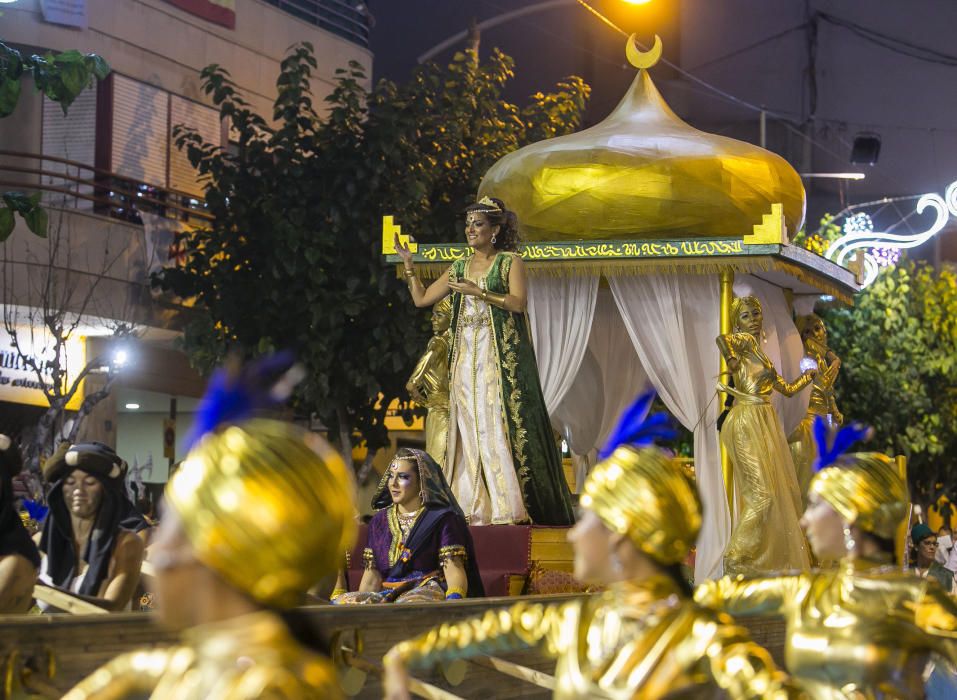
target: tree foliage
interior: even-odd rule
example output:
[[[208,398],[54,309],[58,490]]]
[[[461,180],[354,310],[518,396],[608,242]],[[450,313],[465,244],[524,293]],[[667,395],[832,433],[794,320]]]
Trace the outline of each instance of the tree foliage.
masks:
[[[95,54],[83,54],[73,49],[56,54],[25,56],[15,49],[0,42],[0,119],[12,115],[19,101],[23,79],[28,76],[32,77],[35,87],[49,99],[60,104],[64,114],[81,92],[91,85],[94,79],[102,80],[109,74],[110,68],[104,59]],[[15,228],[15,214],[19,214],[31,232],[43,238],[47,233],[48,219],[46,211],[41,207],[39,194],[29,196],[19,192],[5,192],[0,195],[3,205],[0,209],[0,242],[5,241]]]
[[[524,109],[504,102],[500,95],[513,70],[511,59],[497,51],[480,67],[471,55],[459,54],[446,69],[431,64],[418,69],[407,84],[382,81],[367,91],[359,64],[339,71],[321,119],[309,87],[316,64],[310,44],[295,45],[281,65],[271,122],[251,110],[225,68],[214,64],[203,70],[204,88],[235,135],[236,144],[228,150],[204,141],[195,130],[176,128],[176,140],[206,182],[205,198],[215,223],[181,236],[186,262],[157,276],[157,284],[183,298],[194,298],[200,312],[185,330],[185,344],[195,364],[205,371],[232,349],[250,355],[278,348],[294,348],[309,372],[297,396],[300,411],[316,414],[342,440],[345,453],[356,431],[373,450],[388,443],[383,416],[393,398],[406,398],[404,384],[427,339],[426,315],[413,308],[403,284],[381,260],[381,216],[389,213],[420,240],[458,240],[457,214],[474,196],[483,173],[500,156],[528,142],[577,128],[589,89],[579,78],[567,78],[554,93],[534,95]]]
[[[942,494],[957,502],[957,277],[951,269],[938,272],[926,263],[908,261],[884,269],[877,280],[859,294],[853,308],[834,308],[824,312],[831,344],[843,361],[837,387],[839,401],[849,418],[874,426],[876,434],[874,449],[908,456],[910,481],[914,499],[925,504],[933,503]]]
[[[842,229],[835,221],[834,215],[826,214],[822,217],[818,228],[811,232],[805,226],[793,239],[793,244],[800,246],[823,257],[830,245],[842,235]]]

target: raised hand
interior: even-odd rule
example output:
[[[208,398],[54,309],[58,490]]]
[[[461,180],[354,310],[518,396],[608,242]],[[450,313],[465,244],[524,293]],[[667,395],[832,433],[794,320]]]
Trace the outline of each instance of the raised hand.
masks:
[[[401,242],[398,234],[394,234],[394,245],[397,253],[402,260],[405,267],[410,268],[412,265],[412,254],[408,245]]]

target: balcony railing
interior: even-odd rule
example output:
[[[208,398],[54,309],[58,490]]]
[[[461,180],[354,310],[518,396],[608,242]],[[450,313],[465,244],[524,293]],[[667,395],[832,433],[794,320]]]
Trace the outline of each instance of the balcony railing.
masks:
[[[359,0],[264,0],[269,4],[281,9],[291,15],[331,32],[363,47],[368,48],[372,17],[364,3]]]
[[[198,226],[212,220],[204,201],[192,194],[149,184],[75,161],[48,156],[12,151],[0,150],[0,190],[41,191],[45,202],[78,209],[134,223],[142,223],[140,213],[148,213]]]

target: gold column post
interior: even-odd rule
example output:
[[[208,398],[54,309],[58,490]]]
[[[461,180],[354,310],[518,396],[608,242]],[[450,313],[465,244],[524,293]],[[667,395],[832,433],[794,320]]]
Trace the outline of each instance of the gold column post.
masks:
[[[731,306],[733,299],[733,293],[734,271],[730,268],[724,268],[719,275],[719,287],[720,311],[719,330],[720,334],[727,334],[732,332]],[[722,474],[728,500],[729,510],[733,518],[734,492],[732,464],[724,446],[720,444]],[[727,381],[724,374],[729,370],[724,356],[719,351],[719,370],[723,381]],[[727,395],[723,392],[719,392],[719,413],[723,409]]]
[[[908,564],[907,558],[908,554],[907,548],[909,537],[909,532],[913,515],[913,506],[909,504],[906,519],[902,521],[898,529],[896,540],[896,544],[899,555],[899,562],[902,568],[906,569]],[[902,455],[897,455],[895,459],[899,474],[907,485],[907,457]]]

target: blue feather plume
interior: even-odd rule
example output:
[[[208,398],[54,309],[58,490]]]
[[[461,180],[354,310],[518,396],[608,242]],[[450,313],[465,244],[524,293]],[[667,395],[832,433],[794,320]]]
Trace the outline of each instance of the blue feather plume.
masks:
[[[227,361],[225,366],[216,370],[211,377],[206,392],[201,400],[191,429],[186,441],[187,449],[192,449],[204,435],[215,430],[220,424],[241,422],[280,405],[291,395],[292,390],[304,374],[300,366],[294,363],[294,355],[290,352],[282,352],[242,365],[236,360]]]
[[[38,523],[42,523],[49,512],[49,508],[41,503],[27,499],[23,499],[22,504],[30,518]]]
[[[823,417],[817,415],[813,427],[813,434],[817,449],[817,456],[813,467],[815,472],[834,463],[856,443],[869,437],[871,430],[862,424],[854,423],[836,430],[831,429]]]
[[[607,459],[620,445],[645,446],[654,444],[656,440],[671,440],[677,436],[677,432],[672,426],[670,417],[663,413],[649,414],[652,403],[656,395],[654,390],[641,395],[625,410],[603,448],[599,453],[599,459]]]

